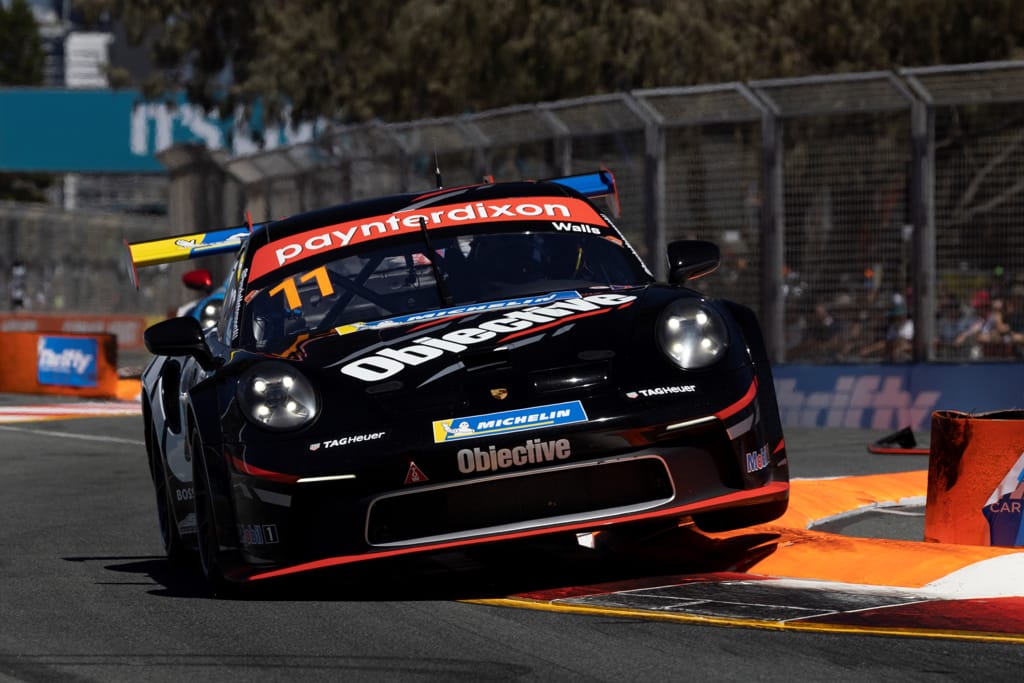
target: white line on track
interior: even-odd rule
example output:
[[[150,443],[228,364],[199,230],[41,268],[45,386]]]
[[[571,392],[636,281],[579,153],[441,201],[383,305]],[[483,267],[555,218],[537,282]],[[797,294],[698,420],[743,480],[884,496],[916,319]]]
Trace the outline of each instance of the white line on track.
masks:
[[[903,510],[897,509],[892,509],[884,507],[879,507],[872,510],[874,512],[882,514],[886,514],[900,516],[904,516],[923,517],[925,512]]]
[[[139,446],[144,446],[145,442],[141,440],[128,439],[116,437],[91,435],[89,434],[38,429],[23,427],[15,427],[7,425],[0,425],[0,431],[9,431],[37,435],[105,442],[112,443],[116,443]]]
[[[17,406],[0,406],[0,424],[4,424],[42,421],[58,419],[70,419],[88,417],[113,417],[141,415],[141,405],[137,402],[119,401],[121,402],[96,402],[74,403],[40,404]]]

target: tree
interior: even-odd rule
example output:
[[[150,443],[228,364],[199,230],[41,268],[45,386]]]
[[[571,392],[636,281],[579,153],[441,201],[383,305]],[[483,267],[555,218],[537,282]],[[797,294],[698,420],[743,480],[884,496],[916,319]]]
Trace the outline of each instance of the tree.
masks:
[[[30,8],[24,0],[15,0],[7,10],[0,2],[0,86],[29,86],[42,84],[45,55],[42,47],[37,24]],[[44,192],[51,182],[51,177],[46,174],[22,174],[0,173],[0,199],[11,199],[21,201],[46,201]]]
[[[1021,56],[1024,45],[1024,3],[1011,0],[503,0],[485,3],[478,0],[290,0],[286,3],[270,0],[77,0],[77,6],[95,13],[105,10],[121,21],[132,40],[148,43],[159,74],[144,85],[149,95],[182,88],[192,101],[225,114],[239,105],[262,101],[272,116],[309,119],[320,115],[347,122],[371,119],[406,120],[630,89],[1007,59]]]
[[[0,85],[11,86],[40,85],[43,81],[43,71],[45,56],[34,16],[25,0],[15,0],[7,10],[0,2]]]

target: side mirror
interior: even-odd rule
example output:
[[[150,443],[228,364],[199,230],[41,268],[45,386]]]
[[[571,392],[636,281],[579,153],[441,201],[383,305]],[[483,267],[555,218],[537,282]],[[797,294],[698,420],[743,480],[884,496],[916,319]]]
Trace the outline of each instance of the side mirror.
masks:
[[[201,291],[209,293],[212,289],[213,282],[211,272],[205,269],[196,269],[187,272],[182,275],[182,281],[186,288],[192,290]]]
[[[189,356],[194,358],[205,371],[213,370],[221,365],[220,359],[214,357],[207,344],[199,321],[195,318],[187,316],[168,319],[155,324],[146,329],[143,336],[146,348],[154,355],[177,356]]]
[[[708,241],[700,240],[681,240],[672,242],[668,245],[667,249],[669,264],[669,272],[668,279],[671,284],[680,285],[713,272],[720,264],[720,250],[716,244]]]

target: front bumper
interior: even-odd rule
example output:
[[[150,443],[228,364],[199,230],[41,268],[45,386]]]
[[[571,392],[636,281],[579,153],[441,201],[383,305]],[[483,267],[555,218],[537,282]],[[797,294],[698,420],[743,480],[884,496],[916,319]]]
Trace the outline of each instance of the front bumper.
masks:
[[[591,428],[567,435],[580,455],[571,461],[435,483],[419,482],[412,486],[373,489],[355,478],[287,483],[233,469],[231,476],[232,503],[240,561],[230,576],[239,580],[257,580],[389,556],[432,552],[454,547],[565,532],[581,532],[634,521],[678,518],[724,510],[736,511],[788,500],[789,476],[784,440],[760,419],[755,382],[741,401],[707,418],[679,421],[670,418],[671,410],[645,412],[650,421],[642,425],[623,426],[610,423],[601,430]]]

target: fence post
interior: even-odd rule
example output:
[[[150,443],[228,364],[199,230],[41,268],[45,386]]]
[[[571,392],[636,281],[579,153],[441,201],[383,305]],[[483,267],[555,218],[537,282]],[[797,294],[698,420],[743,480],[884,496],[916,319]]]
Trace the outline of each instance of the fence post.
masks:
[[[644,173],[642,178],[644,203],[644,238],[648,253],[647,263],[653,268],[653,273],[659,281],[666,281],[668,275],[667,252],[666,165],[667,149],[664,117],[644,99],[631,96],[627,101],[644,122]]]
[[[786,361],[786,345],[784,325],[785,305],[783,294],[783,281],[785,262],[785,249],[783,152],[782,129],[779,119],[769,104],[762,116],[762,170],[763,176],[760,218],[761,237],[760,241],[761,257],[761,271],[760,316],[769,358],[772,363],[782,363]]]
[[[539,105],[537,109],[539,115],[545,123],[553,132],[553,157],[552,162],[557,175],[567,176],[572,174],[572,154],[573,148],[571,134],[567,126],[548,108]]]
[[[913,277],[913,296],[912,307],[914,324],[913,357],[914,362],[927,362],[935,359],[936,317],[936,231],[934,216],[935,131],[934,110],[927,102],[916,100],[912,106],[912,164],[910,176],[910,216],[913,227],[911,260]]]

